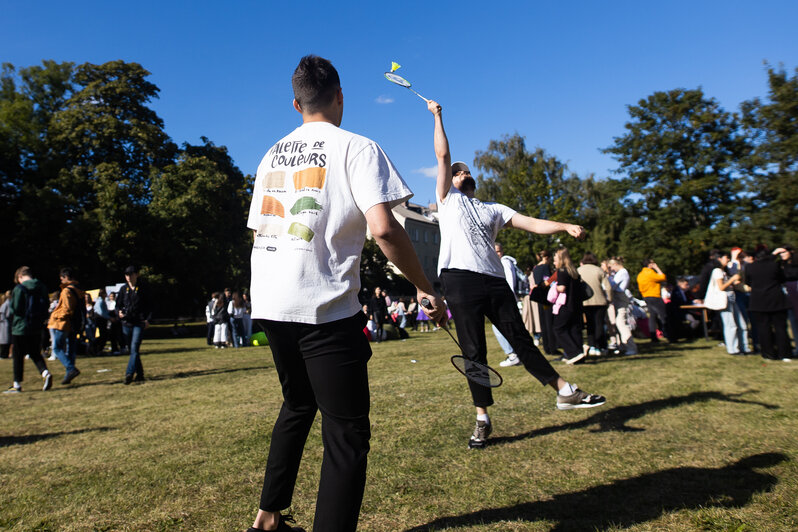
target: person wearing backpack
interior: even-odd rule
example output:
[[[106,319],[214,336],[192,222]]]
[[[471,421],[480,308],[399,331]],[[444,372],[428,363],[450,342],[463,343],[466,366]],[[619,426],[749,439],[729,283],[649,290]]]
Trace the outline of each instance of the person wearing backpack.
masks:
[[[75,367],[77,343],[77,335],[83,331],[85,324],[84,293],[74,276],[73,270],[67,266],[60,269],[60,291],[58,303],[52,312],[47,326],[52,331],[53,345],[53,353],[65,367],[66,373],[62,381],[64,385],[68,384],[80,374],[80,370]]]
[[[148,327],[151,314],[148,292],[148,287],[139,281],[138,269],[134,266],[128,266],[125,271],[126,284],[119,290],[116,307],[122,324],[123,336],[128,347],[130,355],[123,384],[129,385],[134,379],[138,382],[144,382],[143,368],[140,356],[140,348],[143,330]]]
[[[33,278],[31,268],[22,265],[15,273],[15,281],[16,285],[12,291],[10,307],[11,317],[11,331],[13,347],[13,368],[14,380],[13,385],[4,393],[18,393],[22,391],[21,383],[23,379],[24,361],[27,354],[34,363],[44,380],[43,391],[49,390],[52,385],[52,376],[41,353],[41,339],[48,308],[49,298],[45,285],[38,280]]]

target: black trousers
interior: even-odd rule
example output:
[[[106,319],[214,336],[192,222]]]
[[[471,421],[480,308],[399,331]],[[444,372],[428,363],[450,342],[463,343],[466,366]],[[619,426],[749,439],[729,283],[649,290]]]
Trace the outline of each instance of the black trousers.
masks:
[[[552,355],[557,354],[558,345],[557,343],[553,320],[553,307],[549,304],[539,304],[539,313],[541,329],[541,335],[545,354]]]
[[[22,383],[23,379],[25,355],[29,355],[31,360],[36,366],[40,374],[47,369],[46,363],[41,354],[41,335],[39,331],[29,335],[12,335],[13,349],[13,367],[14,381]]]
[[[283,392],[284,401],[273,429],[260,503],[260,508],[265,511],[278,511],[290,507],[304,445],[318,409],[322,415],[322,438],[324,449],[313,531],[356,531],[365,483],[370,434],[369,412],[370,402],[367,366],[372,351],[363,331],[367,318],[361,311],[353,317],[319,325],[258,320],[266,332]]]
[[[582,353],[582,311],[573,312],[563,306],[554,317],[554,326],[558,343],[563,350],[565,358],[570,359],[581,353]]]
[[[644,299],[648,307],[649,319],[649,329],[651,338],[656,338],[656,334],[658,327],[667,337],[669,334],[666,308],[664,302],[661,297],[645,297]],[[658,326],[658,321],[662,325]]]
[[[594,306],[583,306],[586,323],[588,344],[592,347],[603,349],[607,349],[607,336],[605,326],[608,305],[598,305]]]
[[[756,326],[759,338],[759,344],[761,353],[764,358],[785,358],[791,356],[790,349],[790,343],[787,331],[787,310],[772,312],[750,312]]]
[[[487,351],[485,333],[485,321],[486,317],[495,325],[510,344],[528,372],[545,385],[558,378],[558,374],[537,348],[524,325],[516,303],[515,297],[505,279],[463,270],[451,269],[443,269],[440,276],[446,300],[456,325],[458,339],[463,349],[463,357],[487,364]],[[488,407],[494,403],[491,388],[479,385],[467,380],[474,405],[478,407]]]

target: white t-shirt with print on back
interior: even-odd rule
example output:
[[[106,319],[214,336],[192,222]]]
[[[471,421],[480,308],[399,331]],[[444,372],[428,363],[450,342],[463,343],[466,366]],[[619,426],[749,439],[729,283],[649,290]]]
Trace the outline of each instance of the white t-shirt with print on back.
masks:
[[[513,218],[517,211],[499,203],[483,202],[475,198],[470,199],[458,189],[452,186],[444,201],[437,197],[441,237],[441,244],[438,265],[438,274],[443,269],[461,269],[502,278],[506,277],[501,261],[494,249],[495,241],[499,231]]]
[[[367,224],[364,213],[376,204],[387,203],[392,207],[410,198],[412,194],[389,158],[375,142],[325,122],[310,122],[302,125],[274,145],[263,158],[257,172],[247,226],[256,231],[251,258],[252,318],[314,324],[325,323],[352,316],[361,309],[357,296],[360,288],[360,259],[366,235]]]

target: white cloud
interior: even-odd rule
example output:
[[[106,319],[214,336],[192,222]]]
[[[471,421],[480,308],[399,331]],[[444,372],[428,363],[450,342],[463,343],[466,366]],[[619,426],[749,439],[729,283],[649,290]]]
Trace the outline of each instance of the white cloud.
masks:
[[[390,97],[391,96],[380,95],[375,101],[379,104],[390,104],[394,102],[394,98]]]
[[[438,168],[437,166],[432,166],[430,167],[424,167],[414,170],[414,173],[418,173],[430,178],[437,178]]]

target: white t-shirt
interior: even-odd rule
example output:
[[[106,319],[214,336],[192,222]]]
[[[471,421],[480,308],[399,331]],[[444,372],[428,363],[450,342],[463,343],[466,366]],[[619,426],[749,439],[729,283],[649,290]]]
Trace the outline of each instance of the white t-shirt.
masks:
[[[374,205],[387,202],[392,207],[411,197],[411,192],[385,153],[375,142],[325,122],[304,123],[273,146],[264,157],[258,168],[247,226],[257,232],[251,255],[252,318],[315,324],[324,323],[353,316],[361,308],[357,297],[360,287],[359,267],[367,226],[364,213]]]
[[[513,209],[499,203],[485,203],[475,198],[470,199],[453,185],[444,200],[437,198],[441,239],[440,253],[438,263],[438,274],[444,268],[466,270],[503,278],[505,274],[500,260],[494,249],[495,240],[499,232],[516,213]]]

